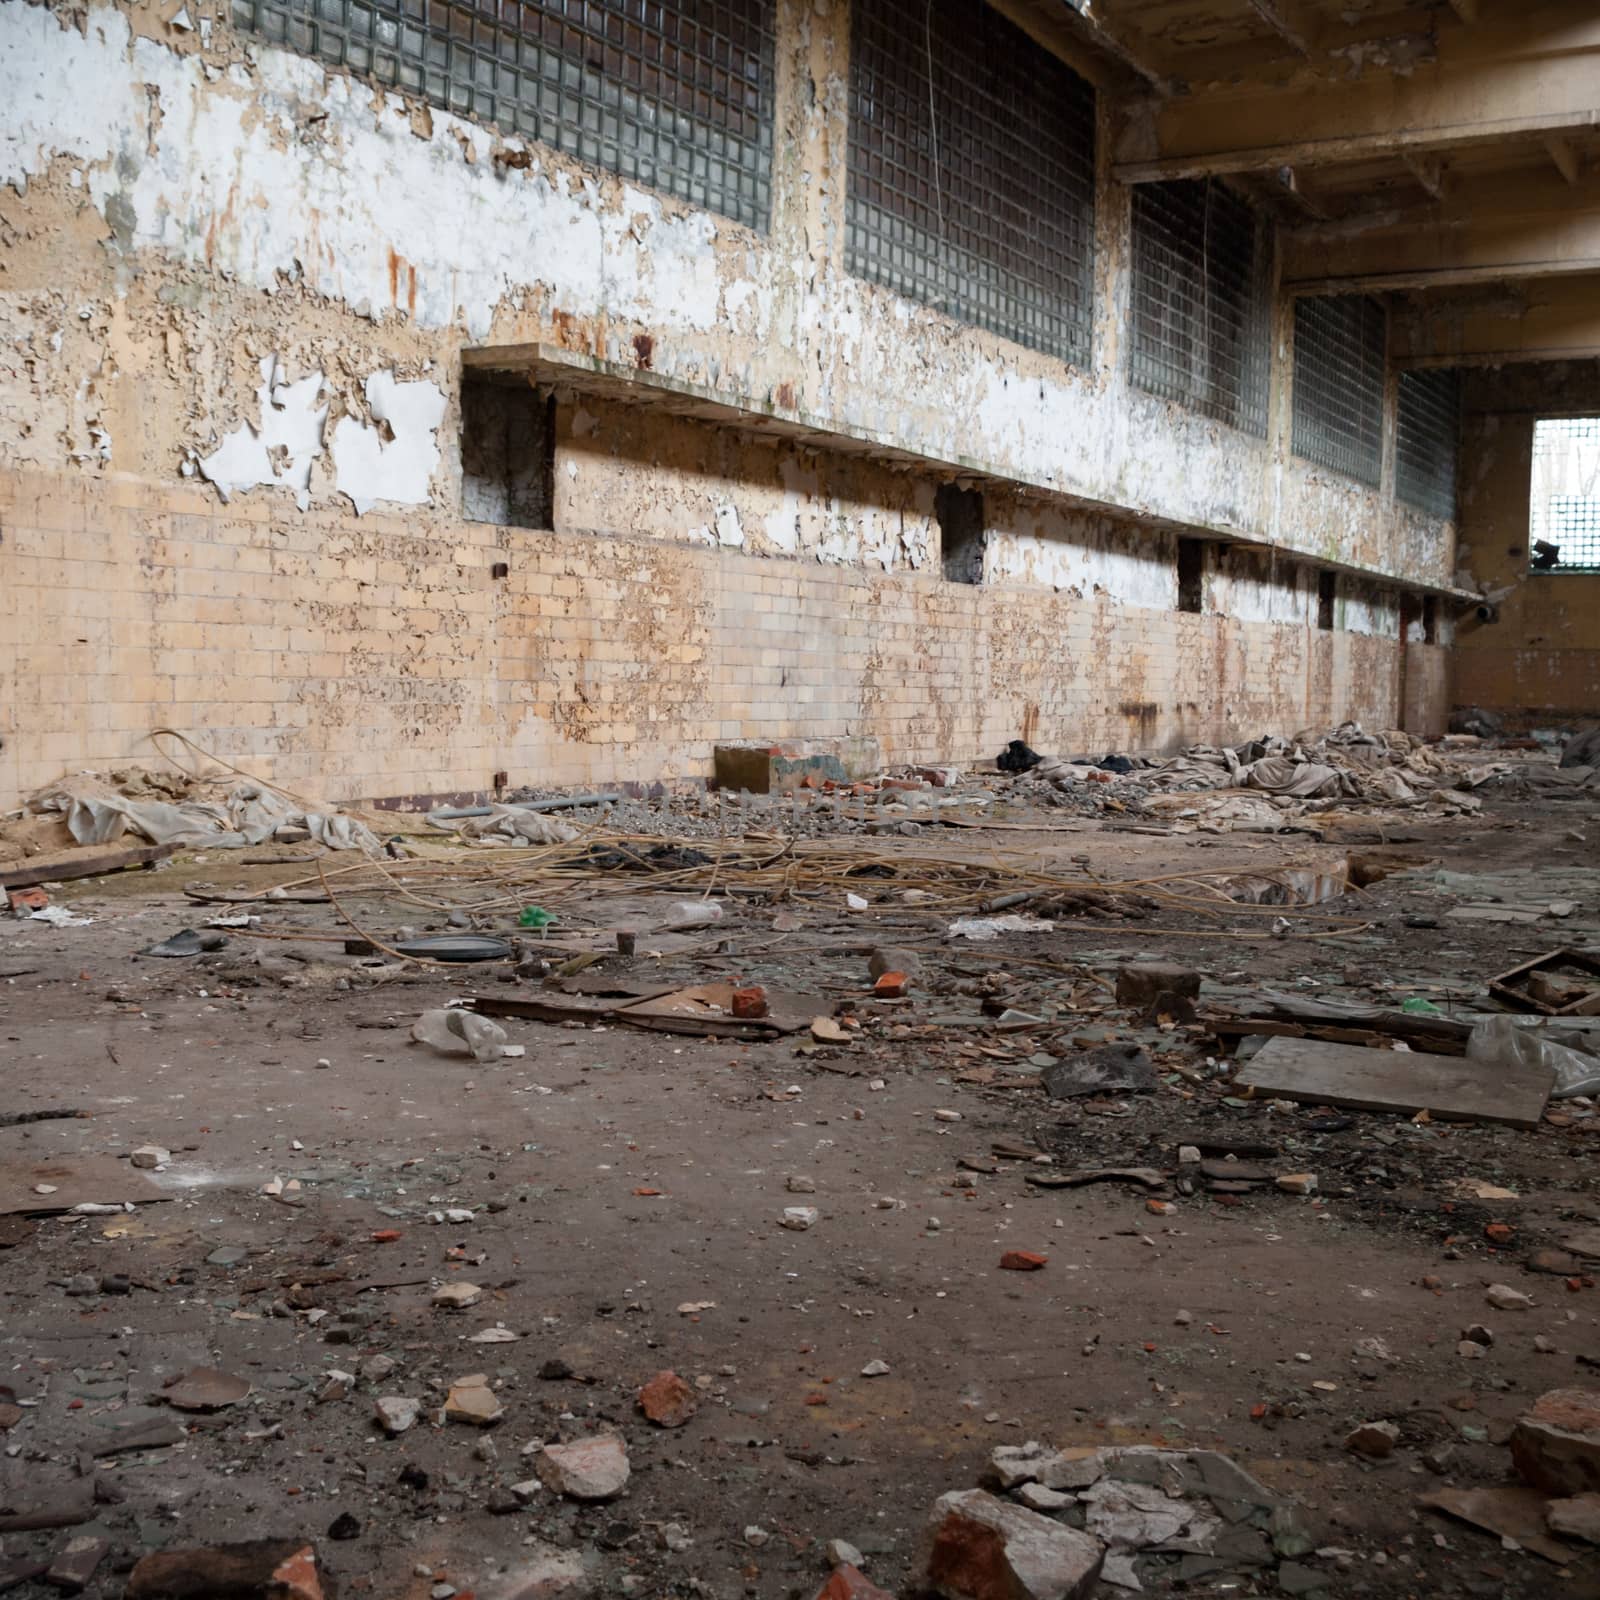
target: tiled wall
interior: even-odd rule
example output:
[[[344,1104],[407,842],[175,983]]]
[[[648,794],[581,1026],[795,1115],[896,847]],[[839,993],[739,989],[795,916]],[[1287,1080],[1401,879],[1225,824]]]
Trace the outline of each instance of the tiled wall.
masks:
[[[1398,643],[1378,637],[1129,606],[1018,585],[959,586],[927,573],[882,573],[627,537],[541,532],[462,522],[431,533],[408,518],[297,513],[288,499],[221,506],[210,488],[170,489],[130,479],[0,472],[0,807],[73,768],[152,759],[149,730],[175,726],[225,758],[280,783],[335,800],[483,790],[500,769],[515,783],[560,784],[706,777],[717,739],[875,734],[891,761],[990,755],[1019,734],[1045,750],[1159,749],[1356,718],[1391,725],[1399,709]],[[1413,723],[1437,726],[1444,696],[1414,692]],[[1412,664],[1444,653],[1411,645]]]

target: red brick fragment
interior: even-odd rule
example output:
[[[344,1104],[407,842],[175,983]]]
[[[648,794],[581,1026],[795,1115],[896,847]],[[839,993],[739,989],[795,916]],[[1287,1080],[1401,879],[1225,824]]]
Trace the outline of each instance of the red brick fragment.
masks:
[[[1000,1262],[1000,1267],[1005,1270],[1020,1271],[1034,1271],[1042,1269],[1047,1263],[1049,1257],[1035,1252],[1017,1250],[1004,1252]]]
[[[814,1600],[893,1600],[893,1596],[873,1583],[853,1565],[841,1564],[835,1568],[816,1595]]]
[[[906,973],[897,971],[886,971],[878,977],[874,985],[874,995],[879,998],[901,998],[907,993],[910,980]]]
[[[731,1012],[735,1018],[751,1020],[767,1017],[769,1008],[767,995],[764,988],[758,985],[734,989],[731,1000]]]
[[[697,1412],[697,1399],[691,1386],[672,1370],[662,1370],[654,1375],[639,1391],[638,1400],[640,1408],[651,1422],[663,1428],[677,1428],[687,1423]]]

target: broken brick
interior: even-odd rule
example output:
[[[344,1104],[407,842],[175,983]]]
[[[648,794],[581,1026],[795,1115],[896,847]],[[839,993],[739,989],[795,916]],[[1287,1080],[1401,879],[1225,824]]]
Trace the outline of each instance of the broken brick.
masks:
[[[841,1564],[835,1568],[816,1595],[813,1600],[893,1600],[893,1596],[873,1583],[853,1565]]]
[[[1003,1254],[1000,1263],[1001,1269],[1016,1271],[1034,1271],[1042,1269],[1047,1263],[1048,1257],[1042,1254],[1020,1250],[1010,1250]]]
[[[640,1388],[638,1396],[639,1408],[651,1422],[663,1428],[675,1428],[683,1426],[696,1414],[697,1402],[694,1392],[688,1383],[675,1372],[664,1370],[657,1373]]]
[[[260,1540],[206,1547],[158,1551],[142,1558],[129,1574],[124,1600],[334,1600],[334,1590],[320,1578],[314,1545],[294,1540]]]
[[[1600,1392],[1580,1389],[1563,1389],[1546,1392],[1515,1424],[1509,1443],[1513,1462],[1525,1481],[1546,1494],[1568,1496],[1600,1491]]]
[[[736,1018],[750,1020],[762,1019],[768,1015],[769,1005],[765,989],[758,985],[734,989],[731,998],[731,1015]]]

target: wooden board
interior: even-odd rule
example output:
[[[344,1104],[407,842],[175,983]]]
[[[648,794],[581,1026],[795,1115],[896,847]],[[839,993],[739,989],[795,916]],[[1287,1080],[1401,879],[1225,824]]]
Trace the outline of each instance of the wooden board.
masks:
[[[1467,1058],[1380,1049],[1286,1037],[1271,1038],[1235,1075],[1234,1091],[1252,1090],[1259,1095],[1346,1109],[1411,1113],[1426,1110],[1442,1117],[1492,1121],[1530,1129],[1538,1125],[1553,1085],[1553,1072]]]
[[[27,865],[15,865],[0,870],[0,889],[20,889],[45,883],[111,874],[134,866],[148,868],[173,854],[176,847],[169,844],[134,846],[33,859]]]

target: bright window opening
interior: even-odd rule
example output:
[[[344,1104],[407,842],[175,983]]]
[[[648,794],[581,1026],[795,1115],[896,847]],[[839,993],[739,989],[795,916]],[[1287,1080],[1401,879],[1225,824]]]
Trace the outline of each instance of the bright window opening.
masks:
[[[1600,574],[1600,417],[1542,419],[1535,425],[1530,506],[1530,570],[1536,573],[1564,574],[1575,573]]]

